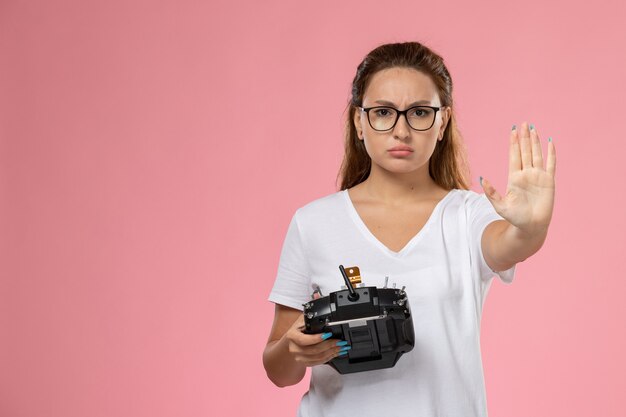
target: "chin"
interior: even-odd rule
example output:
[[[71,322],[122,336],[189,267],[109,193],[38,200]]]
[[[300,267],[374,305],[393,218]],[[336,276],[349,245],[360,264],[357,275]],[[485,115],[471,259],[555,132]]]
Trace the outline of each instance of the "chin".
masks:
[[[412,163],[410,164],[405,161],[398,161],[401,163],[383,164],[378,165],[387,171],[400,174],[410,173],[418,170],[422,167],[420,165]]]

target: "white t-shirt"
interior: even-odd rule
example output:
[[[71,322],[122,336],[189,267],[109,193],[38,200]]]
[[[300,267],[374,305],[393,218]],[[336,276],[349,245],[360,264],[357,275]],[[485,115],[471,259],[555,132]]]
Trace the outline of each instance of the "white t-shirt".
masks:
[[[497,274],[504,283],[510,284],[514,278],[515,266],[506,271],[493,272],[484,260],[481,247],[482,232],[490,222],[501,219],[485,195],[469,190],[452,189],[436,206],[423,228],[398,252],[394,252],[381,243],[367,228],[352,203],[346,189],[315,200],[296,210],[291,220],[282,248],[276,279],[268,301],[302,310],[317,285],[325,296],[344,285],[339,266],[359,266],[364,286],[384,287],[385,276],[389,276],[389,286],[406,287],[415,333],[415,346],[410,352],[403,354],[393,368],[341,375],[327,364],[312,367],[309,391],[303,395],[298,412],[298,417],[335,417],[353,415],[361,417],[399,416],[406,417],[487,417],[487,409],[480,346],[480,324],[483,305],[493,277]]]

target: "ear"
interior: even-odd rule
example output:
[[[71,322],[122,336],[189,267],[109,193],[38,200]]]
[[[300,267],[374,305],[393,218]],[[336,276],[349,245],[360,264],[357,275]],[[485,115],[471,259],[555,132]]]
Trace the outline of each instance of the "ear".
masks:
[[[438,138],[442,138],[438,140],[442,140],[446,128],[451,116],[452,110],[450,107],[445,107],[441,112],[442,120],[442,124],[439,133]]]
[[[362,113],[359,108],[355,108],[354,112],[353,121],[359,139],[363,141],[363,134],[361,126],[361,113]]]

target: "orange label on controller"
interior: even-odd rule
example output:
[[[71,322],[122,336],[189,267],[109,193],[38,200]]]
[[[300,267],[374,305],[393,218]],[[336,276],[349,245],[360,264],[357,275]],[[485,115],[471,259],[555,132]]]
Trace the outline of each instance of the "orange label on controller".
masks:
[[[359,267],[355,266],[351,266],[353,267],[346,267],[345,270],[346,274],[348,277],[353,287],[362,282]]]

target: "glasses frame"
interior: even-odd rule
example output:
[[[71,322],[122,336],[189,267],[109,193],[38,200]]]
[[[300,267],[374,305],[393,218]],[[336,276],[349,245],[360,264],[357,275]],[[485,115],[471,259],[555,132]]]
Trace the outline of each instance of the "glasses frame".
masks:
[[[425,131],[431,129],[436,119],[437,112],[444,108],[449,106],[441,106],[439,107],[423,105],[419,105],[408,108],[402,111],[391,106],[377,106],[366,108],[359,106],[358,107],[360,110],[366,112],[368,122],[371,128],[376,131],[383,132],[389,131],[394,129],[400,116],[404,114],[408,126],[412,129],[416,131]],[[374,128],[371,121],[369,111],[375,109],[379,108],[383,108],[392,109],[396,112],[396,118],[392,126],[388,129],[381,130]],[[434,114],[433,118],[432,123],[428,128],[424,129],[417,129],[412,126],[405,115],[410,111],[416,108],[429,108],[434,110]]]

